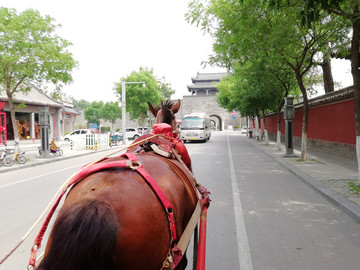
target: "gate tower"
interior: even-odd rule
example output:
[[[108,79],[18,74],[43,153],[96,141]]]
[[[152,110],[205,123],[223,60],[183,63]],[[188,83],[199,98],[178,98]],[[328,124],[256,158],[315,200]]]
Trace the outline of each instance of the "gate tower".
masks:
[[[221,79],[228,75],[228,73],[197,73],[196,77],[191,77],[192,85],[188,85],[187,88],[191,95],[183,96],[183,100],[179,114],[179,117],[182,118],[184,114],[189,114],[195,112],[201,112],[205,113],[210,116],[212,124],[212,128],[216,130],[222,130],[227,129],[229,125],[241,125],[239,116],[238,114],[235,120],[232,118],[232,114],[225,109],[220,107],[216,99],[216,93],[218,93],[218,89],[216,87],[216,83],[220,82]]]

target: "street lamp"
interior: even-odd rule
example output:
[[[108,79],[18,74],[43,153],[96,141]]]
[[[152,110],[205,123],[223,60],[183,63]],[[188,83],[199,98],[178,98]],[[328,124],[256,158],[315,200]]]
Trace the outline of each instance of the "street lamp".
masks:
[[[127,82],[123,81],[121,82],[122,86],[122,124],[122,137],[123,135],[122,144],[125,145],[126,143],[126,84],[143,84],[143,87],[145,87],[145,82]]]
[[[286,152],[284,156],[282,157],[293,157],[295,156],[293,152],[293,120],[295,116],[294,103],[293,105],[294,95],[290,95],[284,98],[285,103],[283,115],[285,120],[285,140]]]

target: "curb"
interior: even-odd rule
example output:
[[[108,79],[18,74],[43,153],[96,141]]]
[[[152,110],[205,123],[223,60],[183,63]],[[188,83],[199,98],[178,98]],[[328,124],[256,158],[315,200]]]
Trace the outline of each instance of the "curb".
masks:
[[[21,169],[28,168],[51,163],[69,159],[78,157],[86,155],[94,154],[96,153],[108,151],[118,149],[116,148],[111,148],[107,149],[102,149],[90,152],[92,150],[89,150],[89,152],[76,154],[68,156],[56,157],[43,158],[44,159],[38,162],[30,162],[16,166],[6,167],[4,169],[0,169],[0,174],[3,173]]]
[[[285,160],[280,159],[272,154],[265,151],[259,146],[252,142],[249,142],[254,146],[269,157],[276,161],[283,167],[289,171],[306,184],[321,195],[355,221],[355,222],[360,223],[360,210],[358,206],[354,203],[347,199],[339,195],[330,189],[321,184],[313,180],[311,176],[304,172],[305,171],[300,170]]]

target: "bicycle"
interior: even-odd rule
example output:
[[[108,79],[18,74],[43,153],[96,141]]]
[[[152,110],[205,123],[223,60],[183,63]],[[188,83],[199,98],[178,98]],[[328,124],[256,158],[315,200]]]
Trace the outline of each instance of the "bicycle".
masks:
[[[25,152],[20,152],[19,143],[20,142],[15,141],[15,150],[17,147],[17,151],[13,151],[15,152],[14,155],[14,160],[15,160],[20,164],[25,164],[27,162],[27,158],[25,156]]]
[[[57,146],[56,149],[57,150],[53,152],[53,151],[50,152],[54,154],[54,156],[62,156],[63,154],[63,150],[59,148],[61,147]],[[42,151],[41,147],[38,147],[38,151],[41,156]],[[49,146],[50,148],[50,143]]]
[[[62,156],[63,154],[63,150],[61,149],[60,148],[58,145],[55,152],[53,152],[54,156]]]
[[[0,160],[1,163],[8,167],[13,165],[14,161],[12,158],[8,157],[8,154],[6,149],[1,149],[1,153]]]

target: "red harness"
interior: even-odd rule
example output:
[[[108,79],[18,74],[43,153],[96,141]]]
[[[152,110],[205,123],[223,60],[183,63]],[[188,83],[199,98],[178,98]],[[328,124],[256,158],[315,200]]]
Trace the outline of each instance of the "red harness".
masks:
[[[42,240],[51,218],[55,211],[63,196],[67,192],[68,188],[78,183],[85,177],[89,175],[106,169],[113,168],[129,168],[137,171],[144,179],[150,186],[154,192],[161,202],[166,212],[168,219],[169,223],[169,227],[171,239],[171,247],[177,240],[177,235],[173,210],[171,203],[158,185],[147,171],[143,167],[140,163],[136,155],[132,153],[126,153],[120,156],[128,158],[126,160],[122,160],[91,164],[86,166],[82,169],[70,179],[60,195],[51,209],[42,226],[42,227],[35,240],[32,248],[30,257],[29,266],[35,267],[36,259],[36,251],[40,248]],[[181,257],[174,258],[175,266],[181,260],[182,254],[177,254]]]

